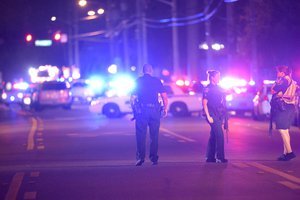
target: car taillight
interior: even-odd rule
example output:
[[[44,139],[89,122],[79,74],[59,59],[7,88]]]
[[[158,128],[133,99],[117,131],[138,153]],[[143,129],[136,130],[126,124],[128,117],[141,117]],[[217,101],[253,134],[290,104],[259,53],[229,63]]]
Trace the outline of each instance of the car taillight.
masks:
[[[69,97],[69,92],[67,91],[62,91],[63,97]]]

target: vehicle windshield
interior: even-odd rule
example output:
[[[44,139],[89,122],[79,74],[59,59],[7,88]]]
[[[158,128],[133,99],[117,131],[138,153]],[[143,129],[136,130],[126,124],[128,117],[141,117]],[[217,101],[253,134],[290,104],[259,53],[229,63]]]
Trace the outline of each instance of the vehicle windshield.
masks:
[[[65,83],[63,82],[46,82],[48,83],[44,83],[42,86],[42,89],[45,90],[62,90],[67,89],[67,87]]]
[[[88,87],[88,84],[84,83],[78,82],[76,83],[75,83],[71,86],[74,87]]]

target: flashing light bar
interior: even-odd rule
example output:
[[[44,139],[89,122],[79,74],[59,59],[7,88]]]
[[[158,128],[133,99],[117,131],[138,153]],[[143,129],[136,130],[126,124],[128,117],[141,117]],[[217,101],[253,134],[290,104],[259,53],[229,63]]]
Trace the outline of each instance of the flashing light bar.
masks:
[[[35,46],[46,47],[47,47],[52,45],[52,41],[50,40],[35,40]]]
[[[266,84],[274,84],[276,82],[273,80],[264,80],[263,83]]]

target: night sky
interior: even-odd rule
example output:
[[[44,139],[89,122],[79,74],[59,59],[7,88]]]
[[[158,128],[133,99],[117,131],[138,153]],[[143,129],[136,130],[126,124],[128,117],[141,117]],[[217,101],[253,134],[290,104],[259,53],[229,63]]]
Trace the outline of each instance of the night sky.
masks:
[[[255,77],[264,78],[273,78],[275,65],[285,64],[293,67],[295,77],[300,77],[300,15],[300,1],[296,0],[240,0],[231,4],[232,12],[232,23],[229,27],[226,12],[227,4],[222,2],[215,13],[210,19],[212,40],[225,44],[225,50],[218,52],[213,52],[213,66],[206,66],[206,52],[198,48],[198,44],[205,42],[205,22],[200,22],[189,25],[190,20],[185,20],[186,25],[178,27],[179,34],[180,64],[182,71],[182,76],[190,76],[194,79],[204,79],[206,69],[213,67],[226,74],[238,74],[246,78],[250,77],[251,69]],[[47,64],[56,65],[60,67],[69,65],[68,43],[55,43],[50,47],[36,47],[32,44],[25,43],[25,35],[29,33],[33,35],[34,39],[51,39],[57,30],[67,34],[70,24],[74,24],[75,9],[79,18],[84,17],[87,10],[78,7],[75,0],[1,0],[0,5],[1,14],[0,19],[0,69],[4,80],[10,80],[21,77],[26,78],[29,66],[37,66]],[[150,22],[171,17],[171,8],[155,0],[146,0],[146,18],[149,19],[147,31],[148,60],[158,71],[164,69],[172,70],[172,52],[171,27],[164,27],[159,23]],[[108,65],[119,61],[125,71],[130,66],[124,66],[123,51],[123,29],[116,29],[114,40],[114,56],[110,55],[110,47],[108,38],[103,35],[85,38],[79,42],[80,60],[80,66],[83,76],[87,77],[93,74],[104,74]],[[133,24],[136,19],[136,0],[93,0],[91,7],[103,7],[106,11],[105,15],[97,19],[78,23],[79,33],[84,33],[102,30],[107,30],[108,16],[112,27],[117,27],[124,18]],[[177,0],[178,9],[177,14],[178,18],[197,15],[205,10],[204,1],[194,0]],[[128,30],[129,51],[130,65],[137,65],[136,26],[132,25]],[[219,4],[221,0],[212,0],[208,12],[213,11]],[[50,19],[54,15],[60,19],[52,23]],[[231,32],[231,43],[228,42],[228,27]],[[228,63],[228,52],[233,56]],[[256,65],[252,66],[254,57]],[[229,45],[231,49],[226,49]]]

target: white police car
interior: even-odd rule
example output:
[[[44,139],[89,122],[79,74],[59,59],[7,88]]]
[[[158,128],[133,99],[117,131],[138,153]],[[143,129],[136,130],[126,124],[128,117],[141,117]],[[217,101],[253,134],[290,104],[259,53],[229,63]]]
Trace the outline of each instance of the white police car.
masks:
[[[256,120],[262,120],[267,118],[270,116],[270,112],[271,108],[270,103],[272,97],[271,90],[272,84],[263,84],[263,85],[257,92],[254,98],[253,99],[253,118]]]
[[[184,93],[179,87],[174,84],[169,84],[164,86],[168,95],[168,99],[169,105],[168,109],[171,114],[176,117],[180,117],[187,116],[194,112],[198,112],[198,113],[202,112],[202,95],[193,94],[193,95]],[[116,118],[128,113],[132,113],[130,102],[130,98],[129,94],[124,96],[104,97],[100,97],[92,101],[89,110],[94,113],[102,114],[110,118]]]

